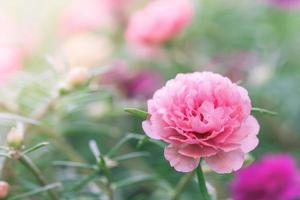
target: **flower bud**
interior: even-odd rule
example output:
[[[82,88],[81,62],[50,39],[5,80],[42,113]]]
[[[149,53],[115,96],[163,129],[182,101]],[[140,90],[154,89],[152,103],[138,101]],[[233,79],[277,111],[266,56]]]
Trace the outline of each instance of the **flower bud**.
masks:
[[[67,81],[66,79],[67,85],[69,85],[71,88],[76,87],[77,87],[84,84],[87,80],[88,72],[86,68],[81,67],[77,67],[70,70],[67,76]]]
[[[9,185],[8,183],[4,181],[0,181],[0,199],[2,199],[6,198],[9,192]]]
[[[17,128],[13,127],[10,131],[7,136],[7,142],[8,146],[16,149],[20,149],[22,146],[24,139],[24,132],[23,125],[18,125]]]

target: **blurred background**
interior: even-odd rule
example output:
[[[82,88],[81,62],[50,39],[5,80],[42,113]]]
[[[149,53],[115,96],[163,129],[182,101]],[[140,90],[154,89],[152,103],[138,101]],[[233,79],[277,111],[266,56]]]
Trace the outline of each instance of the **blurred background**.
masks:
[[[25,141],[26,146],[32,146],[40,142],[49,141],[48,147],[32,153],[30,156],[48,177],[51,182],[57,181],[62,182],[63,188],[58,189],[62,199],[101,199],[102,194],[93,179],[83,183],[90,171],[72,166],[59,165],[57,161],[74,161],[91,165],[96,162],[89,146],[91,140],[96,141],[101,153],[106,154],[125,138],[126,142],[112,155],[111,172],[115,199],[139,200],[148,199],[171,199],[175,188],[183,174],[174,171],[163,157],[163,148],[158,144],[143,141],[143,131],[141,127],[141,120],[124,112],[123,107],[134,107],[146,110],[146,100],[152,97],[153,92],[178,73],[209,70],[222,74],[248,89],[253,106],[268,109],[279,113],[275,117],[256,115],[261,126],[259,146],[253,151],[252,156],[256,159],[267,153],[288,153],[299,162],[300,130],[300,1],[294,0],[193,0],[193,15],[189,23],[170,39],[150,47],[139,47],[132,45],[127,36],[130,18],[136,12],[144,8],[150,2],[145,0],[63,0],[59,1],[41,0],[0,0],[0,121],[1,145],[5,144],[6,135],[17,119],[25,121],[32,120],[41,121],[43,125],[33,126],[26,132]],[[13,197],[38,187],[34,180],[21,165],[12,160],[3,159],[1,175],[11,186],[10,196]],[[232,179],[232,175],[219,175],[207,172],[206,176],[209,182],[215,189],[214,193],[218,199],[229,199],[230,195],[228,183]],[[179,199],[197,199],[199,191],[193,180],[184,189]],[[47,193],[40,193],[22,199],[48,199]]]

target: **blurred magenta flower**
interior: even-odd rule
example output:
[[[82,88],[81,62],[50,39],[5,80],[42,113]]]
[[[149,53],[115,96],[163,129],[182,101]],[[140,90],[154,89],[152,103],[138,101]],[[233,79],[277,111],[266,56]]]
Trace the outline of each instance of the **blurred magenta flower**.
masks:
[[[128,74],[130,70],[128,66],[126,61],[118,60],[111,64],[105,73],[102,74],[100,82],[102,84],[112,84],[126,81],[128,78]]]
[[[109,26],[111,22],[112,18],[111,13],[111,6],[108,4],[108,0],[76,0],[71,2],[71,5],[64,10],[62,16],[60,20],[60,31],[62,35],[67,35],[76,33],[89,30],[97,29],[97,28]]]
[[[149,3],[144,9],[140,10],[135,13],[130,17],[129,22],[126,33],[126,38],[130,45],[135,45],[150,46],[162,43],[167,41],[170,39],[188,24],[191,20],[193,15],[194,9],[192,2],[189,0],[154,0]]]
[[[295,160],[291,156],[284,154],[277,154],[273,155],[269,155],[265,156],[260,160],[245,168],[238,172],[237,173],[235,178],[231,184],[232,196],[234,200],[295,200],[300,198],[300,172],[297,168]]]
[[[277,7],[284,9],[295,9],[300,8],[300,0],[270,0],[270,3]]]
[[[164,81],[161,75],[157,71],[151,70],[141,70],[137,72],[136,72],[121,85],[129,98],[140,98],[145,99],[150,98],[157,89],[162,86]]]
[[[121,61],[117,61],[112,65],[110,70],[103,74],[100,83],[103,84],[113,84],[117,86],[127,97],[132,98],[137,98],[146,99],[151,97],[155,91],[163,85],[164,80],[159,72],[152,69],[142,69],[134,70],[129,68],[126,62]]]
[[[0,85],[4,84],[8,79],[14,75],[21,69],[24,57],[24,55],[21,49],[16,47],[12,47],[0,46]]]
[[[244,160],[244,154],[254,149],[258,143],[257,135],[259,131],[259,125],[255,118],[250,114],[251,108],[251,103],[247,91],[243,88],[231,82],[229,79],[217,74],[209,72],[196,72],[188,74],[178,74],[175,79],[169,80],[164,87],[156,91],[152,99],[148,101],[148,108],[149,118],[143,122],[143,128],[147,135],[153,139],[162,140],[169,144],[165,149],[165,157],[176,170],[182,172],[189,172],[195,169],[199,163],[200,158],[204,158],[209,167],[219,173],[228,173],[234,170],[240,169]]]

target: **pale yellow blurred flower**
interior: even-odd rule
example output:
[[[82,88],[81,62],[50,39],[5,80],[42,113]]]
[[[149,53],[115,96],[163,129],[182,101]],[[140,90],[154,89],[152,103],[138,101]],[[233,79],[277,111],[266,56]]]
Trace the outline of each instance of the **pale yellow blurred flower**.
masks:
[[[82,34],[78,34],[73,36],[64,43],[62,47],[62,53],[65,59],[66,63],[72,67],[76,67],[79,66],[88,68],[93,67],[98,67],[104,64],[108,59],[111,55],[113,50],[113,45],[110,40],[106,37],[98,35],[91,33],[84,33]]]
[[[71,69],[67,75],[67,80],[66,78],[67,84],[68,84],[72,87],[76,87],[82,85],[86,82],[88,76],[88,72],[87,68],[80,67],[76,67],[76,68]]]
[[[16,128],[14,127],[11,129],[7,136],[6,141],[9,147],[15,148],[16,149],[20,149],[22,147],[24,139],[24,127],[22,123],[18,123],[17,127]]]

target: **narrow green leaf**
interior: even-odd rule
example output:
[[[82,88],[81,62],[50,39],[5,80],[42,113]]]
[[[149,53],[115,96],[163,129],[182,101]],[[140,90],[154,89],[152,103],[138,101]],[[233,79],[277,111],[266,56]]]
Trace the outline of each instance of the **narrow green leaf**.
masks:
[[[99,178],[99,176],[98,172],[95,172],[91,174],[82,179],[75,183],[73,187],[69,190],[74,191],[78,191],[85,187],[88,184],[92,181],[93,181],[98,178]]]
[[[0,112],[0,120],[5,121],[11,121],[29,123],[29,124],[38,125],[40,124],[39,121],[18,115],[12,113]]]
[[[130,153],[123,155],[115,157],[113,160],[119,161],[123,161],[125,160],[141,157],[145,157],[151,155],[147,152],[134,152]]]
[[[62,187],[62,184],[60,183],[52,183],[54,184],[50,184],[43,187],[38,188],[29,192],[24,193],[10,198],[7,200],[20,200],[18,199],[22,200],[28,197],[33,196],[46,191],[51,190],[55,188]]]
[[[144,120],[146,120],[149,115],[150,114],[145,111],[135,108],[124,108],[124,112],[125,111],[138,117]]]
[[[144,137],[141,141],[140,139],[137,145],[137,149],[139,149],[143,146],[145,146],[143,145],[149,141],[149,137],[145,136]]]
[[[27,149],[22,153],[27,154],[36,150],[44,147],[48,145],[50,143],[46,142],[41,142],[43,143],[40,143],[30,148]]]
[[[0,157],[10,158],[10,156],[8,154],[4,153],[0,153]]]
[[[243,165],[247,166],[248,165],[252,163],[255,159],[251,154],[247,154],[246,153],[245,158]]]
[[[154,175],[138,175],[125,179],[123,179],[112,184],[116,187],[114,188],[119,188],[127,186],[134,184],[135,184],[146,181],[152,181],[157,179],[158,178]]]
[[[254,112],[258,113],[263,114],[274,116],[277,116],[278,114],[279,113],[275,112],[265,109],[261,108],[253,107],[251,111]]]
[[[67,167],[80,168],[87,169],[98,170],[98,167],[96,165],[92,165],[78,162],[68,161],[54,161],[53,164],[55,166]]]
[[[118,149],[119,151],[120,147],[121,147],[128,141],[132,139],[141,140],[145,137],[144,136],[139,134],[129,133],[127,134],[125,134],[127,135],[123,138],[112,148],[111,149],[107,154],[107,156],[111,157],[113,155],[117,152]]]

